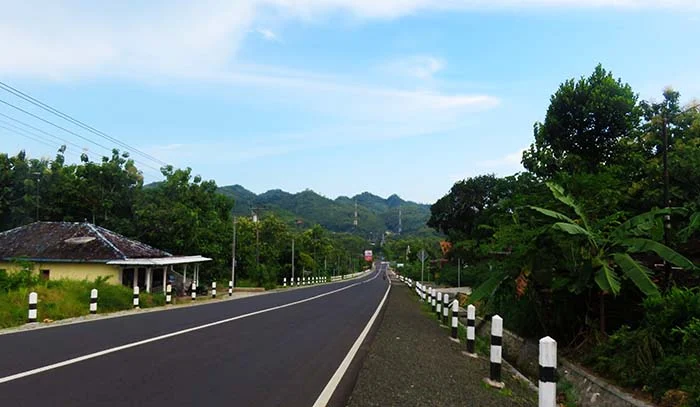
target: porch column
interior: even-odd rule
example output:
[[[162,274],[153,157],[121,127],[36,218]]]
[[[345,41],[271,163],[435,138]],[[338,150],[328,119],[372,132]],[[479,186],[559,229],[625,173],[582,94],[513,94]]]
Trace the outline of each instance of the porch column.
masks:
[[[152,271],[151,267],[148,267],[146,270],[146,292],[150,293],[151,292],[152,280]]]
[[[167,270],[168,266],[164,266],[166,267],[163,267],[163,278],[162,283],[163,291],[165,294],[166,288],[167,274]]]
[[[187,272],[187,264],[184,264],[183,275],[183,285],[185,288],[186,290],[187,284],[186,278]]]
[[[133,288],[139,287],[138,286],[138,279],[139,269],[138,267],[134,267],[133,276]]]

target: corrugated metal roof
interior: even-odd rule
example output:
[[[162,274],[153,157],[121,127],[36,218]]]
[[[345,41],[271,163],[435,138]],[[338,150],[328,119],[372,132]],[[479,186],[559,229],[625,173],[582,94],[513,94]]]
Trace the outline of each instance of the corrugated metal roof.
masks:
[[[156,258],[173,257],[170,253],[154,248],[148,245],[131,239],[101,227],[89,223],[71,222],[36,222],[16,228],[0,233],[0,259],[6,259],[24,257],[32,259],[71,261],[99,261],[122,260],[134,258]]]
[[[114,260],[106,263],[110,265],[135,266],[161,266],[179,264],[184,264],[204,262],[213,260],[210,258],[197,255],[195,256],[176,256],[159,258],[137,259]]]

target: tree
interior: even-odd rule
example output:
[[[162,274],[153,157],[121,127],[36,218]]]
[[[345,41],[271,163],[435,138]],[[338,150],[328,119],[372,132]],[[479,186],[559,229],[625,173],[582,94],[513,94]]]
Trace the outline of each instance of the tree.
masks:
[[[560,171],[571,173],[583,172],[596,173],[602,167],[618,162],[622,146],[619,141],[631,134],[639,123],[640,113],[636,105],[637,99],[630,86],[616,79],[599,64],[589,78],[570,79],[563,83],[551,98],[544,123],[535,123],[534,128],[535,141],[523,155],[523,163],[526,169],[541,177],[550,178]]]

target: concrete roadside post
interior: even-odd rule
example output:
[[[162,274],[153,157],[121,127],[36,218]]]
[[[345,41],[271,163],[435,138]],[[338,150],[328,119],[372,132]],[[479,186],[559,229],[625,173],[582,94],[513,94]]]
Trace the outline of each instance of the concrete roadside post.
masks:
[[[475,352],[475,305],[469,304],[467,308],[467,332],[466,351],[467,355],[476,358],[477,356]]]
[[[212,282],[212,288],[211,293],[212,299],[215,299],[216,297],[217,292],[216,291],[216,281]]]
[[[228,293],[229,297],[231,297],[233,292],[233,281],[230,280],[229,283]]]
[[[456,297],[452,302],[452,306],[451,329],[451,339],[459,344],[458,333],[458,320],[459,306],[459,302]]]
[[[443,294],[443,311],[442,324],[440,325],[447,326],[448,326],[448,322],[449,304],[449,296],[447,293]]]
[[[133,308],[139,308],[139,294],[140,290],[138,286],[134,286],[136,287],[133,287]]]
[[[433,288],[431,289],[432,293],[431,303],[432,307],[432,312],[436,312],[436,290]]]
[[[489,378],[484,380],[491,386],[498,388],[504,388],[505,384],[502,382],[501,375],[502,351],[503,319],[498,315],[493,315],[491,322],[491,335],[490,358],[490,373]]]
[[[28,323],[33,323],[37,322],[37,312],[38,294],[35,292],[30,292],[28,299]]]
[[[90,314],[95,314],[98,312],[97,311],[98,289],[93,289],[91,290],[90,299],[90,303],[89,308]]]
[[[287,279],[285,276],[283,279],[283,287],[286,288],[287,286]]]
[[[196,284],[193,282],[191,286],[191,300],[194,301],[196,300]]]
[[[172,287],[171,283],[168,283],[166,286],[166,304],[168,305],[172,303]]]
[[[441,319],[442,309],[442,293],[438,291],[437,295],[436,306],[436,314],[438,321],[439,323]]]
[[[555,340],[548,336],[540,339],[539,344],[539,372],[538,397],[539,407],[556,407],[556,377],[557,355],[557,344]]]

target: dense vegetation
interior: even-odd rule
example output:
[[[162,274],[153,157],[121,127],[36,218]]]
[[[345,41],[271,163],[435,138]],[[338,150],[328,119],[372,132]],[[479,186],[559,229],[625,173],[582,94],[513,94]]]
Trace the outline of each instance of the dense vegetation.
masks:
[[[80,163],[67,164],[64,157],[65,147],[61,147],[54,159],[29,158],[23,151],[14,156],[0,153],[0,231],[36,221],[88,221],[177,255],[199,254],[212,258],[212,262],[203,264],[201,278],[205,282],[222,279],[230,275],[232,260],[233,216],[234,200],[221,193],[214,181],[204,181],[188,169],[161,168],[166,181],[144,187],[143,177],[128,154],[113,150],[112,157],[104,157],[98,162],[92,162],[86,154],[82,155]],[[348,273],[365,266],[362,253],[369,245],[365,239],[353,234],[330,232],[312,223],[307,226],[282,221],[273,211],[262,211],[256,224],[248,217],[237,218],[237,280],[247,285],[273,286],[291,273],[292,243],[294,239],[296,273],[319,274]]]
[[[445,256],[450,264],[430,269],[440,280],[454,284],[455,268],[458,258],[468,263],[461,282],[474,286],[473,300],[485,300],[487,312],[502,314],[508,328],[533,338],[547,334],[556,338],[563,347],[575,353],[593,355],[585,360],[620,383],[647,390],[659,399],[669,388],[685,392],[688,405],[700,406],[699,324],[700,302],[698,263],[700,259],[700,108],[695,104],[681,106],[679,92],[666,88],[660,101],[640,101],[630,86],[598,66],[590,76],[564,81],[551,98],[544,122],[534,124],[534,141],[522,156],[526,172],[502,178],[490,174],[458,181],[450,191],[432,206],[428,224],[446,235],[452,249]],[[664,198],[663,154],[667,152],[669,199]],[[414,256],[409,269],[415,272],[419,266]]]

